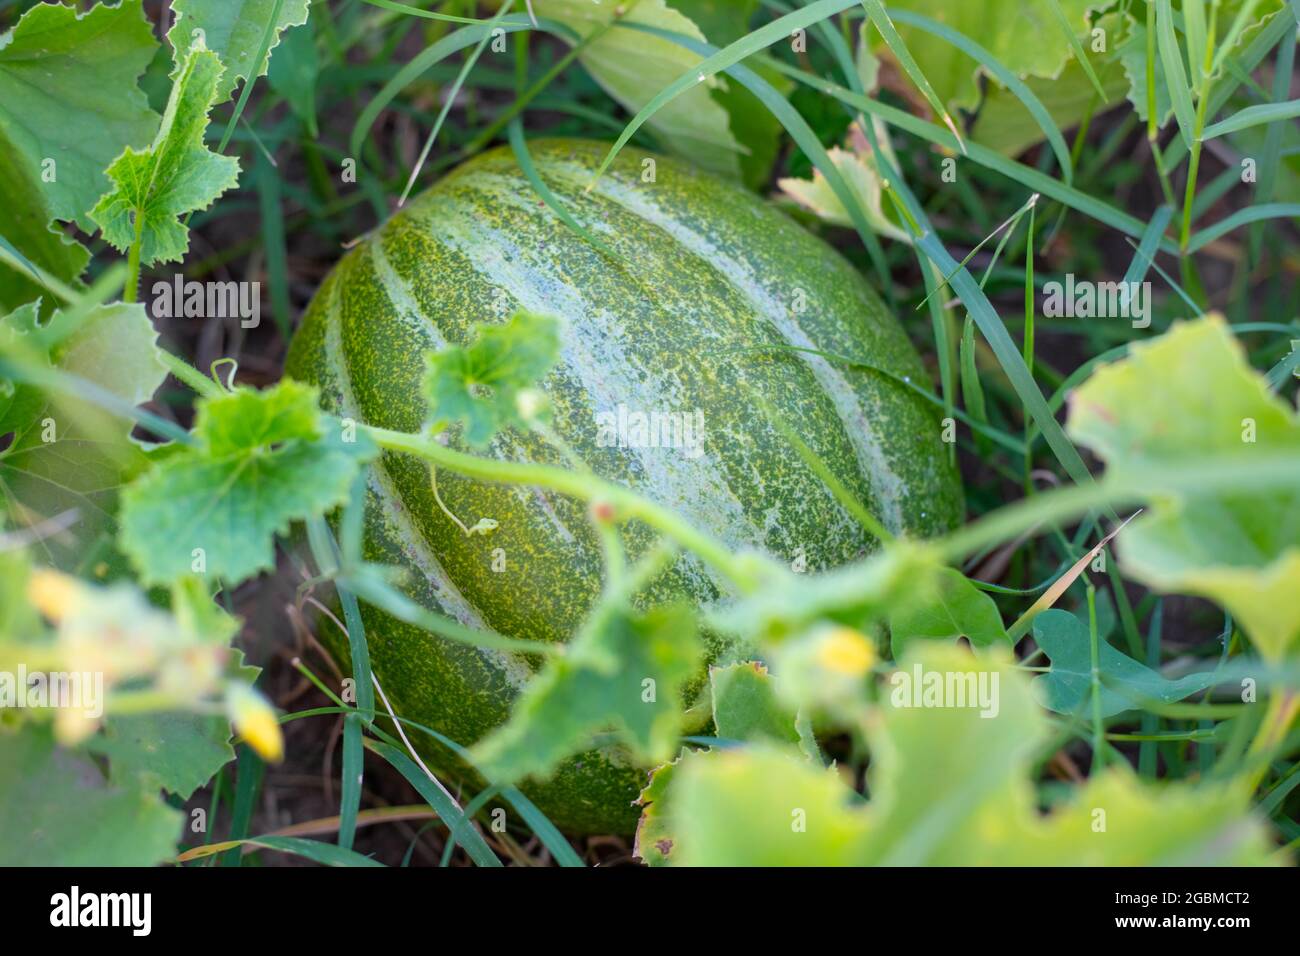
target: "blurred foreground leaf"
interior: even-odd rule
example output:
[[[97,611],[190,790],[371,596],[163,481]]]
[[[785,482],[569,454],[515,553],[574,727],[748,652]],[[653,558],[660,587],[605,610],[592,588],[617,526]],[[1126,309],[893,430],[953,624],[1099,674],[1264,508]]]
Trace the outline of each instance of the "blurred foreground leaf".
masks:
[[[1072,394],[1067,429],[1075,440],[1089,447],[1107,463],[1108,475],[1139,481],[1147,468],[1195,470],[1202,462],[1237,463],[1245,476],[1257,457],[1300,450],[1300,418],[1286,402],[1271,393],[1267,380],[1249,366],[1242,348],[1221,316],[1214,315],[1177,325],[1152,343],[1134,345],[1128,357],[1098,370]],[[1300,650],[1300,472],[1292,487],[1264,493],[1249,491],[1187,497],[1149,488],[1152,507],[1119,536],[1118,552],[1125,569],[1138,580],[1158,590],[1195,594],[1218,601],[1233,614],[1264,657],[1275,662]]]
[[[1239,785],[1153,785],[1141,782],[1126,766],[1115,766],[1090,779],[1068,802],[1041,816],[1029,774],[1037,751],[1049,734],[1048,722],[1035,703],[1027,679],[1004,657],[979,659],[956,647],[917,643],[892,678],[868,727],[872,761],[868,772],[869,804],[832,771],[809,763],[792,750],[765,745],[684,755],[668,784],[670,830],[658,826],[656,840],[674,839],[675,863],[718,866],[809,865],[1239,865],[1267,863],[1272,849],[1263,827],[1247,814],[1248,793]],[[968,704],[985,692],[979,706],[956,706],[950,696],[957,685],[964,686]],[[926,688],[932,679],[947,692],[930,701]]]

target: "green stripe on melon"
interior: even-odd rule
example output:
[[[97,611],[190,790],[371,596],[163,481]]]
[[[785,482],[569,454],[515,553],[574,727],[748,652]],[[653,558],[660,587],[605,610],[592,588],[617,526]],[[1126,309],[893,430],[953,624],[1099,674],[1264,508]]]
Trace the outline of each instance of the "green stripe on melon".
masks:
[[[592,470],[668,505],[734,548],[759,548],[787,560],[802,552],[811,571],[848,562],[876,545],[766,419],[753,396],[775,408],[849,490],[893,532],[928,537],[960,522],[959,480],[947,460],[936,412],[909,390],[877,372],[792,350],[754,350],[756,346],[790,346],[843,355],[921,382],[925,371],[901,328],[849,262],[754,195],[672,160],[628,148],[589,193],[584,191],[606,147],[599,143],[553,140],[530,144],[539,172],[574,215],[620,256],[612,261],[569,230],[539,201],[507,149],[490,151],[459,167],[346,255],[320,288],[289,351],[288,374],[320,386],[328,409],[382,427],[416,431],[426,416],[420,388],[425,350],[471,341],[476,322],[502,323],[521,307],[562,319],[562,361],[543,384],[554,406],[554,428]],[[500,522],[495,533],[466,537],[436,504],[425,462],[388,452],[373,470],[366,519],[368,558],[412,568],[412,597],[464,623],[526,638],[562,641],[575,630],[600,591],[601,554],[581,504],[539,489],[488,485],[440,471],[437,486],[446,506],[468,525],[488,516]],[[531,659],[449,643],[366,607],[372,665],[398,712],[468,745],[504,721],[513,698],[538,665]],[[613,747],[571,759],[550,779],[523,788],[558,825],[573,833],[631,832],[645,772]],[[704,412],[703,454],[690,458],[681,448],[603,448],[597,415],[622,405],[635,412]],[[686,557],[657,585],[650,599],[684,594],[701,603],[722,597],[722,581],[696,558]],[[563,465],[558,454],[534,435],[498,435],[486,454]],[[633,556],[652,543],[646,528],[624,531]],[[428,753],[445,772],[463,772],[433,746]],[[493,571],[493,555],[504,556],[505,571]]]

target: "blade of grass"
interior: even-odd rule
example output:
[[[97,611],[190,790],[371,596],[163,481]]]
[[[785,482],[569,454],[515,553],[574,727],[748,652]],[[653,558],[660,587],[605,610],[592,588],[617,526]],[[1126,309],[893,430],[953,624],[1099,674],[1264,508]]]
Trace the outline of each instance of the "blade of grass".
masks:
[[[1143,281],[1151,264],[1160,240],[1172,217],[1172,207],[1163,204],[1155,210],[1140,240],[1124,277],[1123,294],[1126,298],[1135,284]]]
[[[968,315],[963,324],[963,332],[960,345],[960,381],[963,403],[967,412],[977,421],[985,425],[989,423],[984,395],[981,385],[975,359],[975,341],[974,337],[975,325],[973,319]]]
[[[1204,128],[1201,139],[1205,141],[1257,125],[1278,122],[1300,116],[1300,99],[1281,102],[1261,104],[1245,108],[1227,118]]]
[[[359,716],[354,713],[344,717],[343,736],[343,755],[341,777],[341,790],[338,837],[338,846],[351,850],[355,834],[357,817],[360,807],[364,768],[362,726]]]
[[[235,107],[223,133],[217,152],[224,153],[236,126],[243,112],[258,77],[264,69],[279,19],[284,0],[275,0],[260,42],[258,53],[254,61],[255,68],[251,69],[249,75],[245,80]]]
[[[1277,123],[1270,126],[1266,133],[1264,150],[1260,160],[1258,181],[1254,198],[1256,202],[1266,203],[1272,201],[1281,162],[1281,151],[1285,124]],[[1280,44],[1276,63],[1272,96],[1275,101],[1283,101],[1289,92],[1294,66],[1296,42]],[[1252,225],[1250,231],[1251,263],[1259,262],[1263,236],[1263,226]]]
[[[502,867],[501,861],[486,843],[478,830],[466,816],[408,755],[397,748],[378,740],[366,740],[367,748],[381,757],[397,770],[429,804],[453,833],[458,843],[479,866]]]
[[[248,837],[255,801],[262,781],[265,765],[253,750],[246,745],[239,747],[236,765],[236,789],[232,811],[232,818],[229,833],[231,839],[238,841]],[[239,867],[241,853],[236,849],[222,855],[219,865],[225,867]]]
[[[259,159],[257,166],[257,183],[263,247],[269,284],[273,319],[282,337],[286,342],[291,337],[287,258],[280,176],[272,165],[264,159]]]
[[[1146,223],[1034,168],[1010,159],[972,140],[967,145],[967,154],[971,160],[1068,206],[1102,223],[1136,238],[1142,236]],[[940,146],[955,149],[956,143],[945,129],[904,111],[853,92],[800,69],[771,59],[763,61],[782,73],[870,115],[879,117],[889,124]],[[1176,244],[1169,242],[1163,247],[1168,251],[1176,251]]]
[[[519,117],[515,117],[507,125],[508,139],[517,163],[535,192],[560,221],[600,252],[616,262],[622,262],[622,257],[578,222],[564,206],[542,179],[535,166],[525,140],[522,123]]]
[[[416,17],[463,24],[482,24],[488,21],[452,15],[428,10],[391,0],[362,0],[366,4],[394,12]]]
[[[660,91],[636,113],[613,144],[592,177],[593,183],[600,178],[618,153],[642,125],[661,108],[686,90],[780,40],[789,37],[793,31],[804,28],[857,5],[860,0],[815,0],[817,1],[762,26],[705,58],[693,69],[686,72]]]
[[[525,796],[516,787],[508,786],[500,789],[501,796],[516,810],[527,825],[549,851],[560,866],[580,868],[586,866],[569,843],[549,819]],[[473,767],[467,749],[446,736],[416,721],[396,715],[391,715],[394,722],[423,733]],[[284,715],[280,719],[282,723],[313,716],[345,715],[352,712],[352,708],[341,706],[325,707]],[[373,733],[391,746],[396,746],[397,740],[386,734],[382,729],[375,727]],[[299,669],[311,676],[300,664]],[[316,679],[317,687],[323,686]]]
[[[1084,71],[1098,96],[1103,103],[1108,102],[1107,95],[1088,58],[1076,34],[1075,28],[1069,21],[1061,7],[1058,0],[1050,0],[1049,6],[1076,59]]]
[[[492,31],[516,0],[504,0],[497,13],[484,30],[475,47],[466,58],[458,75],[450,87],[443,95],[443,105],[416,161],[398,201],[398,207],[404,205],[427,158],[446,118],[469,73],[477,62],[492,35]]]
[[[1022,335],[1022,352],[1025,363],[1032,379],[1035,366],[1035,307],[1034,258],[1036,218],[1036,208],[1031,208],[1025,246],[1024,311],[1024,327]],[[1022,405],[1022,417],[1025,428],[1024,479],[1024,488],[1027,495],[1033,491],[1032,471],[1033,457],[1029,436],[1032,420],[1028,407]]]
[[[375,710],[374,692],[371,686],[371,667],[365,629],[355,594],[349,585],[341,579],[339,550],[333,534],[324,518],[316,516],[307,521],[308,541],[321,575],[334,578],[335,587],[342,607],[351,656],[352,674],[355,684],[357,710],[368,725],[373,721]]]
[[[1216,74],[1222,66],[1229,53],[1236,45],[1240,36],[1244,30],[1252,21],[1259,0],[1245,0],[1214,56],[1211,72]]]
[[[1261,205],[1241,209],[1217,223],[1195,233],[1190,237],[1187,247],[1187,253],[1194,253],[1222,236],[1244,225],[1251,223],[1275,218],[1292,219],[1300,217],[1300,203],[1268,203]]]
[[[382,867],[384,864],[344,847],[324,842],[295,837],[266,835],[222,842],[194,848],[179,855],[176,859],[178,863],[188,862],[225,851],[227,857],[231,852],[238,858],[247,847],[268,849],[293,854],[327,866],[340,867]]]
[[[1163,598],[1159,598],[1156,604],[1147,633],[1146,646],[1146,665],[1154,671],[1160,671],[1160,654],[1163,613]],[[1148,739],[1141,742],[1139,749],[1138,770],[1140,776],[1147,779],[1155,779],[1157,764],[1157,745],[1154,740]],[[1154,735],[1159,731],[1160,718],[1156,713],[1148,711],[1143,713],[1141,721],[1141,734],[1148,736]]]
[[[926,259],[920,258],[921,270],[925,285],[939,368],[943,412],[944,418],[955,420],[955,397],[956,387],[953,360],[952,330],[949,311],[940,298],[935,296],[939,281],[938,270]],[[950,463],[956,464],[956,442],[948,443],[948,452]]]
[[[1166,86],[1184,142],[1190,148],[1194,138],[1194,109],[1187,75],[1183,65],[1182,54],[1174,28],[1171,0],[1157,0],[1157,44],[1164,72]]]
[[[1181,0],[1181,10],[1183,17],[1183,28],[1187,49],[1187,62],[1190,80],[1194,89],[1200,89],[1203,79],[1201,74],[1203,67],[1209,66],[1208,35],[1204,0]]]
[[[1016,73],[1004,66],[989,50],[958,31],[918,13],[906,10],[895,10],[891,14],[894,21],[912,26],[940,37],[978,62],[1022,103],[1043,132],[1062,170],[1064,181],[1068,184],[1073,182],[1074,166],[1061,131],[1041,101]]]
[[[493,25],[484,21],[463,28],[443,37],[420,53],[398,71],[366,104],[353,127],[349,140],[349,148],[352,156],[357,157],[361,155],[369,133],[378,116],[398,94],[429,69],[456,52],[477,43],[485,36],[490,36]],[[509,15],[499,19],[495,26],[507,34],[535,28],[525,15]],[[543,29],[576,44],[579,38],[569,29],[558,23],[542,20],[540,24]]]
[[[1228,58],[1228,65],[1235,68],[1213,85],[1208,111],[1208,115],[1217,115],[1243,81],[1241,77],[1249,75],[1279,43],[1288,42],[1293,43],[1297,24],[1297,14],[1293,7],[1287,7],[1271,18],[1265,29],[1255,36],[1240,55]],[[1175,137],[1166,145],[1159,167],[1167,172],[1174,170],[1188,151],[1189,144],[1181,137]]]
[[[941,101],[899,34],[880,0],[860,0],[868,17],[901,67],[935,112],[943,121],[955,138],[962,152],[966,152],[965,145],[956,125],[945,104]]]

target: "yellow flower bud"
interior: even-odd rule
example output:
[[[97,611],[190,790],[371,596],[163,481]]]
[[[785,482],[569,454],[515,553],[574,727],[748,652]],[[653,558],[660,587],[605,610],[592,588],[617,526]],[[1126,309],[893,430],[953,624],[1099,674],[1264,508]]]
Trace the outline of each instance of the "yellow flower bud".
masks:
[[[235,683],[229,686],[226,697],[228,713],[235,730],[267,762],[279,762],[283,756],[283,737],[274,710],[266,700],[252,688],[245,684]]]
[[[849,627],[835,627],[826,631],[818,641],[815,658],[819,665],[829,671],[851,677],[859,677],[867,673],[877,660],[873,645],[863,634]]]

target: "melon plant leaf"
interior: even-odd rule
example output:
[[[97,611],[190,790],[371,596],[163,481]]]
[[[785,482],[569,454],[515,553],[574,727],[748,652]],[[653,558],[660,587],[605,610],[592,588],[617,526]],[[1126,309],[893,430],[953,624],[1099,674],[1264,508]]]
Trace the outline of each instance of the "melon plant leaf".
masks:
[[[686,683],[697,671],[701,650],[693,612],[684,605],[663,606],[640,616],[612,603],[602,603],[567,648],[567,653],[550,661],[524,691],[507,723],[471,750],[471,759],[494,783],[510,782],[531,775],[543,776],[565,757],[587,748],[596,732],[610,729],[640,762],[651,763],[667,760],[676,746],[682,721],[681,696]]]
[[[643,107],[662,89],[699,63],[701,58],[667,39],[616,26],[591,42],[578,57],[581,63],[606,92],[634,114]],[[722,82],[715,79],[685,93],[656,112],[647,122],[668,149],[715,173],[739,177],[741,149],[731,132],[727,111],[710,94]],[[616,18],[616,3],[611,0],[532,0],[534,14],[561,22],[583,37]],[[628,7],[621,21],[642,24],[705,40],[697,24],[662,0],[643,0]]]
[[[194,434],[198,442],[163,459],[123,491],[121,545],[147,583],[169,583],[192,573],[233,584],[274,565],[273,536],[287,531],[290,522],[325,513],[347,500],[352,480],[363,463],[376,453],[373,444],[362,434],[350,434],[336,421],[318,412],[316,389],[286,380],[262,393],[245,388],[200,403]]]
[[[0,317],[0,357],[37,362],[47,367],[49,361],[48,350],[38,342],[41,302],[37,300],[23,305]],[[43,399],[39,389],[7,376],[0,376],[0,436],[14,433],[15,437],[26,430],[39,412]]]
[[[173,856],[182,825],[182,813],[166,805],[158,792],[134,787],[119,788],[108,784],[96,763],[77,753],[56,747],[47,729],[30,725],[17,733],[0,733],[0,765],[6,769],[0,776],[0,865],[85,866],[152,866]]]
[[[1090,715],[1092,694],[1091,644],[1089,627],[1075,615],[1063,610],[1051,609],[1040,613],[1033,621],[1033,637],[1051,662],[1051,671],[1034,679],[1034,686],[1044,706],[1058,713]],[[1103,718],[1141,707],[1144,699],[1174,703],[1223,680],[1213,672],[1192,673],[1173,681],[1101,641],[1098,648],[1101,679],[1101,714]]]
[[[1136,17],[1129,12],[1123,38],[1116,46],[1128,83],[1127,98],[1140,118],[1145,122],[1148,117],[1147,66],[1147,34],[1145,17]],[[1249,0],[1222,0],[1216,7],[1219,12],[1215,36],[1225,57],[1231,57],[1242,51],[1275,16],[1284,11],[1286,0],[1262,0],[1255,4],[1255,11],[1243,30],[1234,37],[1229,36],[1230,27]],[[1157,125],[1163,127],[1173,115],[1173,103],[1170,96],[1162,56],[1157,52],[1154,61]],[[1216,77],[1223,73],[1221,68],[1214,73]],[[1197,59],[1198,75],[1201,64]]]
[[[258,77],[267,73],[267,63],[255,64],[267,28],[275,11],[277,0],[174,0],[172,7],[177,18],[166,36],[174,49],[176,63],[181,64],[194,49],[204,47],[216,53],[225,67],[218,89],[217,103],[228,99],[240,80],[247,79],[256,68]],[[282,0],[267,55],[269,61],[283,31],[289,27],[302,25],[307,21],[310,0]]]
[[[167,376],[168,371],[162,360],[157,333],[144,306],[137,303],[115,303],[96,307],[76,330],[55,349],[54,358],[57,368],[95,384],[133,406],[149,401]]]
[[[866,803],[835,774],[772,744],[685,755],[668,782],[668,815],[681,843],[674,862],[717,866],[790,865],[1165,865],[1237,865],[1268,862],[1272,843],[1248,811],[1248,794],[1237,785],[1153,785],[1142,782],[1124,765],[1099,773],[1043,818],[1030,776],[1038,748],[1050,735],[1049,722],[1034,702],[1029,683],[1005,655],[979,658],[951,645],[916,644],[886,688],[868,733],[873,759],[868,779],[872,799]],[[981,688],[990,706],[953,706],[941,692],[959,681],[969,689]],[[937,680],[938,697],[926,705],[932,680]]]
[[[1094,50],[1091,38],[1084,37],[1084,49],[1094,73],[1107,96],[1107,104],[1099,103],[1095,90],[1079,62],[1071,57],[1056,78],[1030,76],[1024,82],[1043,105],[1058,128],[1065,131],[1077,126],[1084,118],[1116,104],[1129,92],[1131,79],[1122,56],[1131,47],[1132,35],[1123,32],[1124,20],[1117,14],[1107,14],[1096,22],[1096,27],[1106,32],[1106,51]],[[990,79],[970,137],[975,141],[1008,156],[1015,156],[1044,139],[1044,132],[1021,101],[1011,90]]]
[[[1078,34],[1085,32],[1087,10],[1098,5],[1097,0],[968,0],[957,5],[948,0],[905,0],[897,5],[943,23],[986,48],[1001,64],[1022,77],[1056,78],[1072,57],[1071,45],[1052,6],[1056,5]],[[942,38],[899,20],[895,26],[938,98],[945,106],[972,109],[979,104],[980,64]],[[885,49],[877,36],[876,52]]]
[[[48,518],[75,511],[77,533],[73,541],[57,535],[38,545],[47,562],[68,569],[83,561],[85,544],[115,530],[113,515],[117,489],[145,466],[144,454],[130,436],[132,421],[83,398],[62,393],[48,394],[27,383],[15,383],[9,404],[0,397],[0,435],[14,433],[10,445],[0,456],[0,502],[29,516]],[[21,351],[13,357],[75,375],[134,406],[149,399],[167,374],[159,359],[156,333],[142,305],[117,303],[93,308],[63,340],[47,350],[42,338],[66,316],[56,311],[46,325],[27,329]],[[4,353],[6,331],[13,332],[15,316],[0,320],[0,353]],[[33,318],[37,310],[34,304],[26,310]]]
[[[892,654],[898,658],[909,640],[917,639],[948,639],[966,636],[975,646],[986,646],[1009,639],[996,604],[988,594],[980,590],[960,572],[951,568],[942,568],[930,579],[922,590],[892,612],[889,618]]]
[[[115,784],[150,789],[164,789],[186,800],[200,787],[207,783],[222,766],[235,758],[230,742],[230,725],[224,718],[177,712],[108,717],[103,734],[90,739],[88,749],[109,759],[111,778]]]
[[[304,24],[286,32],[277,54],[270,64],[268,75],[270,86],[286,100],[293,111],[304,123],[310,136],[318,136],[316,108],[316,87],[320,66],[316,47],[313,20]]]
[[[742,639],[775,645],[804,633],[822,621],[864,630],[889,614],[890,610],[911,597],[917,587],[936,567],[932,557],[919,545],[893,544],[865,560],[814,575],[795,574],[780,567],[768,568],[769,579],[752,594],[709,612],[709,625]]]
[[[651,772],[648,784],[641,792],[634,804],[643,808],[636,829],[633,852],[638,859],[650,866],[665,866],[675,861],[674,853],[679,843],[668,806],[669,794],[673,791],[671,786],[677,766],[691,751],[684,749],[677,759],[656,768]]]
[[[104,733],[89,739],[87,749],[110,759],[110,779],[115,785],[165,789],[186,801],[236,755],[231,744],[232,726],[226,717],[178,711],[106,716]],[[239,624],[215,606],[201,588],[189,611],[172,609],[207,639],[227,647]],[[244,663],[243,652],[232,648],[226,674],[252,687],[261,669]]]
[[[750,188],[761,191],[767,187],[770,173],[779,153],[783,128],[777,118],[745,86],[727,79],[709,91],[712,98],[726,110],[730,123],[730,132],[742,149],[738,157],[744,181]],[[694,22],[711,45],[722,48],[739,39],[749,32],[749,24],[760,5],[757,0],[670,0],[670,6]],[[790,80],[762,63],[754,62],[749,65],[783,95],[788,93],[794,84]]]
[[[891,220],[885,210],[884,182],[866,139],[855,123],[850,129],[846,149],[832,147],[826,153],[857,200],[873,230],[879,234],[898,241],[910,242],[910,235]],[[851,228],[855,223],[822,172],[814,167],[810,179],[780,178],[777,183],[785,194],[827,223]],[[883,124],[874,118],[877,140],[887,152],[890,165],[897,164]]]
[[[49,295],[33,266],[65,284],[75,285],[89,260],[89,250],[52,226],[54,215],[33,171],[27,169],[18,153],[0,141],[0,249],[5,254],[0,254],[0,311],[16,309],[40,297]]]
[[[140,241],[142,262],[148,264],[183,260],[188,247],[188,232],[179,217],[204,208],[237,182],[239,167],[237,159],[215,154],[205,147],[203,138],[223,67],[215,54],[200,45],[194,45],[175,79],[161,125],[151,145],[141,152],[129,147],[107,168],[114,187],[102,196],[90,215],[102,230],[105,240],[121,251]]]
[[[75,319],[75,327],[68,324],[65,312],[57,310],[45,324],[39,321],[39,304],[33,302],[0,319],[0,355],[9,352],[15,362],[33,362],[71,374],[100,388],[133,407],[149,400],[168,374],[161,360],[156,331],[143,305],[120,303],[96,306]],[[38,417],[47,400],[36,387],[0,380],[0,434],[13,430],[20,437]],[[107,414],[88,401],[60,394],[53,399],[54,408],[68,416],[58,423],[57,436],[67,436],[71,420],[93,416],[95,426]],[[85,435],[96,431],[83,421],[77,431]],[[124,423],[123,435],[132,427]]]
[[[769,739],[798,744],[801,738],[795,713],[779,699],[773,687],[773,680],[766,667],[757,662],[743,662],[709,669],[714,726],[717,736],[724,739],[747,741]]]
[[[774,742],[800,745],[804,755],[811,758],[820,756],[811,729],[776,692],[774,679],[765,666],[757,662],[741,662],[710,669],[711,702],[716,735],[728,742]],[[677,767],[690,752],[684,749],[678,758],[655,769],[635,803],[643,808],[637,826],[634,852],[646,865],[659,866],[670,864],[679,845],[670,805],[671,783]]]
[[[98,3],[83,15],[67,5],[41,3],[32,7],[0,41],[0,154],[28,175],[17,181],[6,175],[0,182],[1,206],[23,201],[20,190],[34,187],[50,217],[78,224],[89,233],[95,229],[87,213],[109,186],[104,170],[126,147],[146,144],[159,123],[137,84],[158,47],[139,0],[124,0],[116,7]],[[0,220],[0,234],[9,234],[9,225]],[[31,226],[47,227],[49,220]]]
[[[464,438],[471,446],[484,447],[503,427],[528,424],[517,406],[520,393],[540,382],[559,358],[559,325],[554,318],[520,310],[504,326],[478,325],[476,340],[468,347],[451,346],[428,355],[425,388],[431,425],[436,428],[455,423],[462,425]]]
[[[1070,398],[1069,433],[1105,461],[1112,478],[1140,482],[1147,469],[1193,469],[1206,460],[1238,463],[1243,475],[1251,470],[1253,457],[1300,451],[1300,416],[1270,390],[1267,379],[1249,366],[1242,348],[1221,316],[1214,315],[1177,325],[1152,343],[1135,345],[1126,358],[1097,370]],[[1293,486],[1273,491],[1178,496],[1150,487],[1151,511],[1135,519],[1119,539],[1118,553],[1127,572],[1157,590],[1195,594],[1216,600],[1230,611],[1265,658],[1275,662],[1300,650],[1300,475]]]

